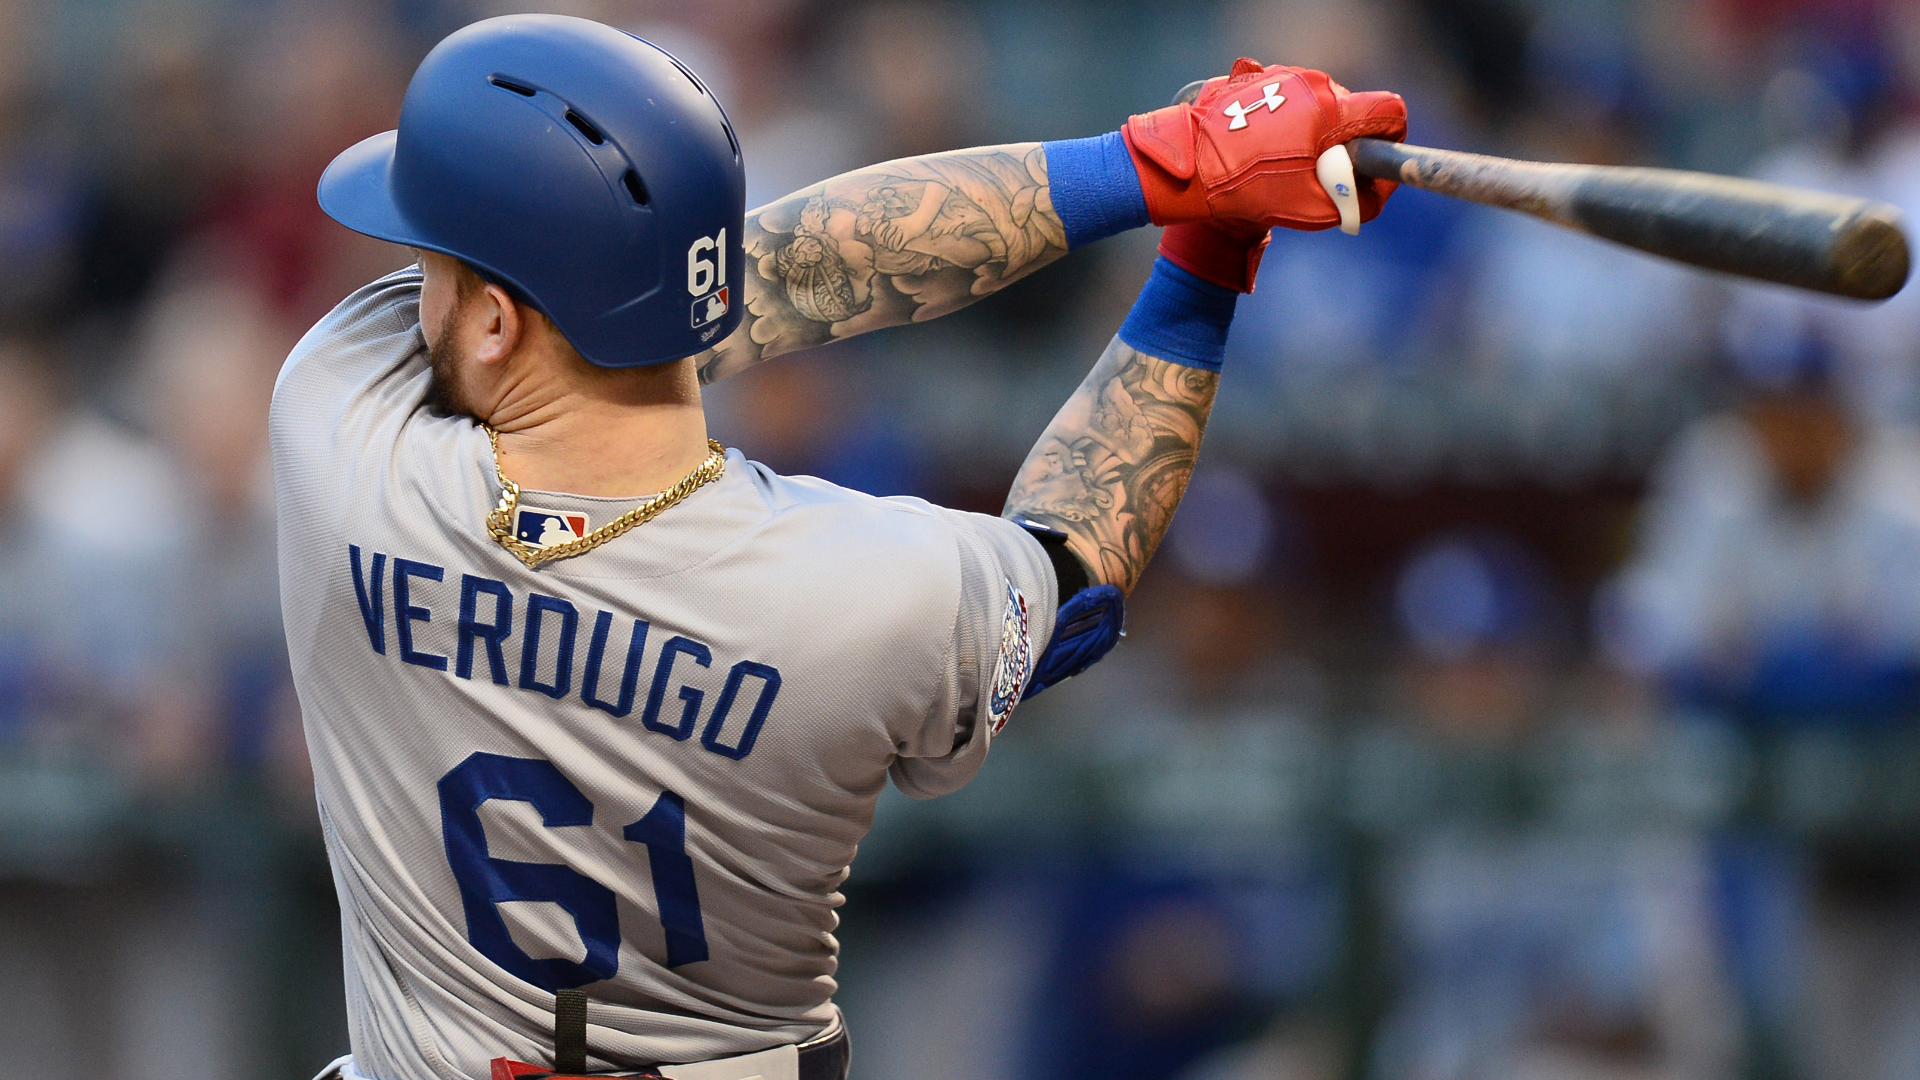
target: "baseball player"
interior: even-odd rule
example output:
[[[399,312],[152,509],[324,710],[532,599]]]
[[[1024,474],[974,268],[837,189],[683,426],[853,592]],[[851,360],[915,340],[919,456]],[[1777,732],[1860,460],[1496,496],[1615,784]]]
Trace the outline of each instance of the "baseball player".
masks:
[[[416,249],[419,263],[356,291],[301,340],[278,379],[271,414],[285,624],[341,906],[352,1054],[329,1067],[350,1080],[449,1080],[611,1072],[706,1080],[844,1078],[849,1042],[833,1001],[838,893],[886,781],[922,799],[958,789],[975,774],[1021,698],[1085,669],[1115,643],[1124,603],[1171,519],[1198,451],[1237,294],[1249,290],[1270,225],[1319,228],[1378,213],[1391,184],[1321,185],[1315,165],[1347,138],[1403,133],[1404,105],[1391,93],[1351,94],[1320,72],[1241,61],[1194,102],[1131,118],[1124,131],[1090,139],[981,148],[888,163],[842,176],[746,215],[741,148],[723,110],[691,70],[647,42],[587,20],[522,14],[475,23],[438,44],[411,79],[397,128],[341,153],[320,181],[320,204],[347,227]],[[998,519],[781,475],[708,441],[698,386],[788,351],[957,309],[1104,235],[1150,223],[1168,225],[1152,276],[1115,339],[1027,457]]]

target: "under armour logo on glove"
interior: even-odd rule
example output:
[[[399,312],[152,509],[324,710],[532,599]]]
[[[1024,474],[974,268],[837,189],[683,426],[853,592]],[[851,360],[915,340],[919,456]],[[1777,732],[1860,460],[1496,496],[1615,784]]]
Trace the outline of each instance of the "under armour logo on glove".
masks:
[[[1221,110],[1232,119],[1228,125],[1228,130],[1238,130],[1248,127],[1247,114],[1265,104],[1270,113],[1278,109],[1286,100],[1285,96],[1278,93],[1279,83],[1275,82],[1262,86],[1263,98],[1250,105],[1242,105],[1237,99]]]
[[[1226,77],[1202,82],[1192,100],[1131,117],[1121,133],[1137,171],[1151,222],[1167,226],[1208,221],[1233,223],[1235,233],[1258,238],[1250,227],[1277,226],[1313,230],[1341,225],[1344,217],[1317,177],[1317,161],[1329,148],[1368,136],[1402,139],[1406,130],[1405,104],[1397,95],[1385,92],[1352,93],[1321,71],[1261,63],[1243,56]],[[1357,198],[1360,221],[1371,220],[1394,187],[1392,181],[1342,177]],[[1229,276],[1234,281],[1249,277],[1243,273]]]

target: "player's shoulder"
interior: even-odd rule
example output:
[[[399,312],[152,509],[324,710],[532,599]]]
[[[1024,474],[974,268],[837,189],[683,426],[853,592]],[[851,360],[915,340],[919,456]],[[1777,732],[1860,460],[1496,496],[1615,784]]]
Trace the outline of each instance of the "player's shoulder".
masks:
[[[328,361],[337,359],[357,367],[352,361],[372,357],[378,362],[408,355],[418,350],[419,303],[422,275],[417,266],[410,266],[384,276],[352,292],[306,332],[292,350],[276,382],[276,399],[287,391],[289,383],[304,375],[329,366]]]
[[[745,461],[749,477],[768,514],[763,528],[795,553],[814,561],[829,560],[862,575],[903,580],[931,576],[957,580],[965,553],[987,546],[1004,551],[1035,542],[1015,524],[997,517],[951,509],[911,496],[874,496],[814,477],[781,474],[759,462]]]
[[[960,529],[993,528],[992,522],[1018,529],[997,519],[950,509],[913,496],[875,496],[812,476],[780,474],[762,463],[747,460],[746,465],[755,486],[775,519],[787,519],[813,527],[833,530],[851,541],[863,536],[878,544],[918,543],[933,535],[948,535]]]
[[[877,516],[886,520],[898,515],[908,519],[928,517],[936,508],[922,499],[898,496],[875,496],[813,476],[782,474],[762,462],[744,459],[750,477],[771,511],[777,514],[818,512]]]
[[[418,265],[409,265],[370,282],[351,293],[316,324],[315,332],[339,336],[411,332],[419,323],[418,307],[424,276]]]

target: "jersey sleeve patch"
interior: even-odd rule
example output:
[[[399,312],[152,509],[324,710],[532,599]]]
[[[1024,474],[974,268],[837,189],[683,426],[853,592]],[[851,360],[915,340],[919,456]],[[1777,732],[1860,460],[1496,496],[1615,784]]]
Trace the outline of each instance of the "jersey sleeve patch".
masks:
[[[1007,578],[1006,583],[1007,596],[998,658],[988,700],[989,734],[997,737],[1020,699],[1032,667],[1032,651],[1029,606],[1025,595]]]

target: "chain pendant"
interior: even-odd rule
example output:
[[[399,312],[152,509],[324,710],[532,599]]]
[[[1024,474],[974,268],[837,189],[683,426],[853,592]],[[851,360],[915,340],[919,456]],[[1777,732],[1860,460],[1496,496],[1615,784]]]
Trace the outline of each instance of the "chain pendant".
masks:
[[[543,547],[527,543],[514,534],[512,523],[520,498],[520,487],[505,476],[500,466],[498,433],[488,425],[481,425],[487,434],[493,451],[496,475],[502,490],[499,503],[487,516],[487,529],[493,539],[530,568],[537,568],[546,563],[582,554],[656,517],[706,484],[720,477],[725,470],[725,450],[718,442],[708,439],[709,454],[704,462],[666,491],[652,497],[605,525],[569,542]]]

